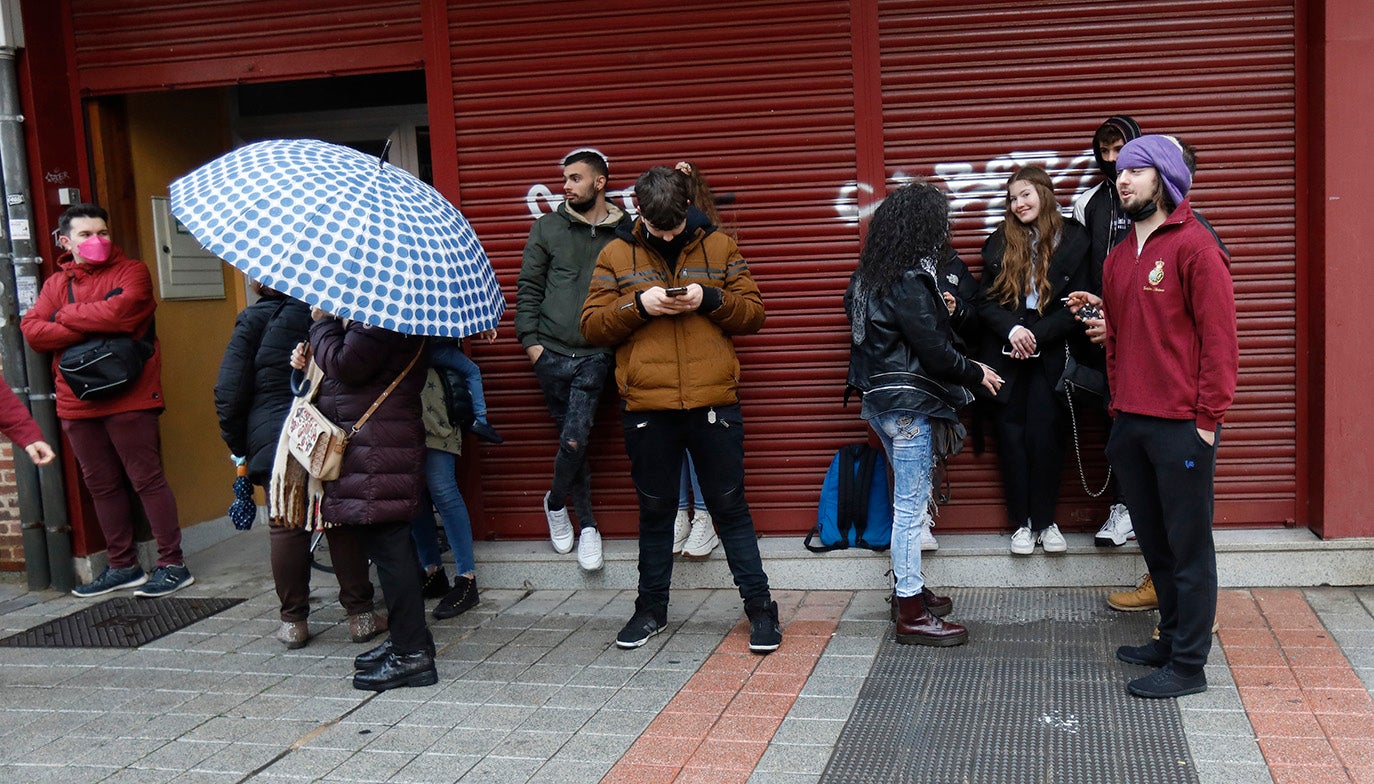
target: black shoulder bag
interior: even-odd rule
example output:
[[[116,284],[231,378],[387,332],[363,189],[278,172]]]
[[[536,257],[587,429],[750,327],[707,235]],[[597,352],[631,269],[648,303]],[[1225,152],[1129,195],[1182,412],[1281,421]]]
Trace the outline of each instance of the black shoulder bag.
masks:
[[[58,369],[77,398],[83,401],[109,399],[124,393],[136,382],[154,352],[155,322],[150,322],[147,332],[139,340],[130,336],[104,335],[94,336],[63,351],[58,363]],[[75,302],[72,284],[69,280],[69,302]]]

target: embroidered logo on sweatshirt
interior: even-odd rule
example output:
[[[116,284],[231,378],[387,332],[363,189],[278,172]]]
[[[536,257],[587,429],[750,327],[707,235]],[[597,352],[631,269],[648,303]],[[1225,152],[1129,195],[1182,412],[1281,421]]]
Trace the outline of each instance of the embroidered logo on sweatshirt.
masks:
[[[1159,292],[1164,290],[1158,287],[1163,282],[1165,275],[1164,268],[1165,262],[1161,259],[1155,261],[1154,267],[1147,276],[1149,286],[1145,287],[1145,290]]]

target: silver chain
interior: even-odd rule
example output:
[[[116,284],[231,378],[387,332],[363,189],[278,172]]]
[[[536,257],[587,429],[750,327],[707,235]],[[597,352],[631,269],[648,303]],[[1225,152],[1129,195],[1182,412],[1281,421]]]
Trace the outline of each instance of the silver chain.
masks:
[[[1072,383],[1065,381],[1064,386],[1064,393],[1068,403],[1074,447],[1081,484],[1085,492],[1089,497],[1096,498],[1101,497],[1106,491],[1110,483],[1112,475],[1112,468],[1108,463],[1108,471],[1102,487],[1099,491],[1093,492],[1088,485],[1084,468],[1079,433],[1076,422],[1076,414],[1072,397]]]

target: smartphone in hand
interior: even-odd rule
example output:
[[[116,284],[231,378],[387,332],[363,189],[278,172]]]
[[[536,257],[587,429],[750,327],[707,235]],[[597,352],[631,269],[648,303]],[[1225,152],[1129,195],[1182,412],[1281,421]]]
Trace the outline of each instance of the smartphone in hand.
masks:
[[[687,293],[688,287],[686,286],[673,287],[665,288],[665,295],[671,297],[678,297],[683,296]]]

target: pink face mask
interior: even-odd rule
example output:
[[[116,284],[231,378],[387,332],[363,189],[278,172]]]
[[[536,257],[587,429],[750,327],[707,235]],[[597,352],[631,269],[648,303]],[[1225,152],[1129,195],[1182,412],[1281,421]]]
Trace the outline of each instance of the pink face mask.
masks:
[[[111,240],[107,237],[97,235],[88,238],[75,247],[75,252],[82,258],[93,263],[101,263],[106,261],[110,258],[112,247]]]

